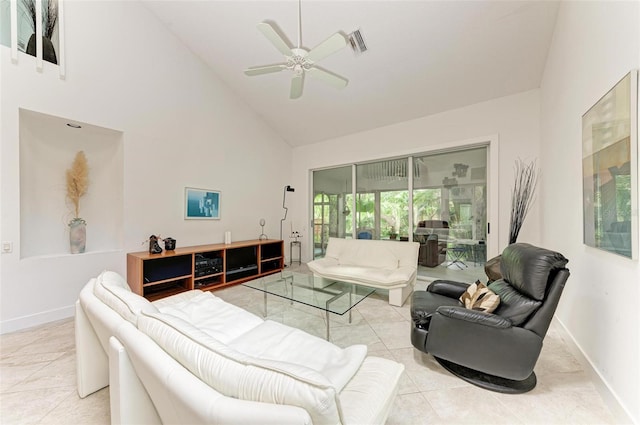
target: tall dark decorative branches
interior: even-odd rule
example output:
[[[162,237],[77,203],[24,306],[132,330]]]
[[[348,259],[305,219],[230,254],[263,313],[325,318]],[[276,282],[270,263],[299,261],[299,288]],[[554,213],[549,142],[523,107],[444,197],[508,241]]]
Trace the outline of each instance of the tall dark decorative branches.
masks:
[[[512,199],[510,223],[509,244],[515,243],[519,234],[520,230],[533,202],[537,183],[538,171],[537,164],[535,160],[527,164],[518,158],[515,165],[515,180],[512,192]]]

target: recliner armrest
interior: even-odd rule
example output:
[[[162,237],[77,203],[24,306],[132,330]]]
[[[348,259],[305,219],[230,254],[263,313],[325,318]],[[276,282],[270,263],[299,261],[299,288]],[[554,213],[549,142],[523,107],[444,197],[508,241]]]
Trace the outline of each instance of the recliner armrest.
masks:
[[[465,292],[470,285],[466,283],[447,280],[435,280],[427,287],[427,291],[452,298],[458,299]]]
[[[512,322],[508,319],[489,313],[481,311],[468,309],[463,307],[447,306],[441,306],[435,312],[444,316],[450,318],[492,327],[504,329],[512,327]]]

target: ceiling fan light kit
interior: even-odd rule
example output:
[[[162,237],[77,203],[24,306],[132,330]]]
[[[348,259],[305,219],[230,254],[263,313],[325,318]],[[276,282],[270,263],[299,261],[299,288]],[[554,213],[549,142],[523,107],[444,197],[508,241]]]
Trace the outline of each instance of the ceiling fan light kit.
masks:
[[[303,92],[304,80],[307,73],[313,76],[335,88],[340,89],[346,87],[348,83],[347,79],[317,66],[317,62],[337,52],[347,46],[348,42],[347,37],[340,32],[335,33],[309,51],[301,46],[301,24],[300,0],[298,6],[298,47],[292,47],[282,38],[275,25],[269,22],[262,22],[257,25],[258,30],[267,38],[278,51],[284,55],[285,62],[276,64],[250,67],[244,71],[247,76],[255,76],[289,70],[293,72],[290,90],[290,99],[300,98]]]

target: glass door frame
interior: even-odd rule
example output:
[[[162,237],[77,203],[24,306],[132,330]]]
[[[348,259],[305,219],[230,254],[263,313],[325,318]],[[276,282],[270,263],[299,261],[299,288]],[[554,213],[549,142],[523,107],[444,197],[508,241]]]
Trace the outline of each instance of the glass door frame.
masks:
[[[352,166],[351,212],[356,213],[356,165],[399,158],[408,158],[408,170],[413,170],[413,157],[423,156],[482,147],[486,147],[487,163],[487,213],[486,254],[488,259],[499,255],[500,216],[499,193],[499,135],[495,135],[442,144],[431,149],[419,150],[358,162],[344,163],[309,169],[309,199],[310,223],[313,230],[314,218],[314,190],[313,171]],[[413,196],[409,196],[408,209],[409,213],[409,228],[413,230]],[[408,193],[413,194],[413,179],[408,179]],[[356,238],[357,227],[354,219],[352,230],[352,238]],[[309,248],[313,260],[313,238],[309,238]],[[504,214],[504,219],[508,221],[508,213]],[[408,240],[414,240],[411,232]]]

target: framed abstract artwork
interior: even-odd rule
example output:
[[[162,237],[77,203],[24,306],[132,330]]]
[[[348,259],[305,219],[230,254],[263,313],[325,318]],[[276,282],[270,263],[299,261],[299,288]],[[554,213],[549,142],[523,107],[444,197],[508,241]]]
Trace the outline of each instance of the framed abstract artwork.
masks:
[[[583,211],[583,234],[584,244],[636,260],[638,253],[638,109],[638,71],[634,70],[626,75],[582,116]]]
[[[218,191],[185,187],[185,219],[220,219],[220,192]]]
[[[65,42],[64,5],[62,0],[0,0],[0,44],[5,45],[11,48],[11,61],[17,64],[19,56],[18,51],[35,57],[36,68],[39,72],[43,72],[43,61],[58,65],[60,78],[64,79],[66,74],[64,46]]]

